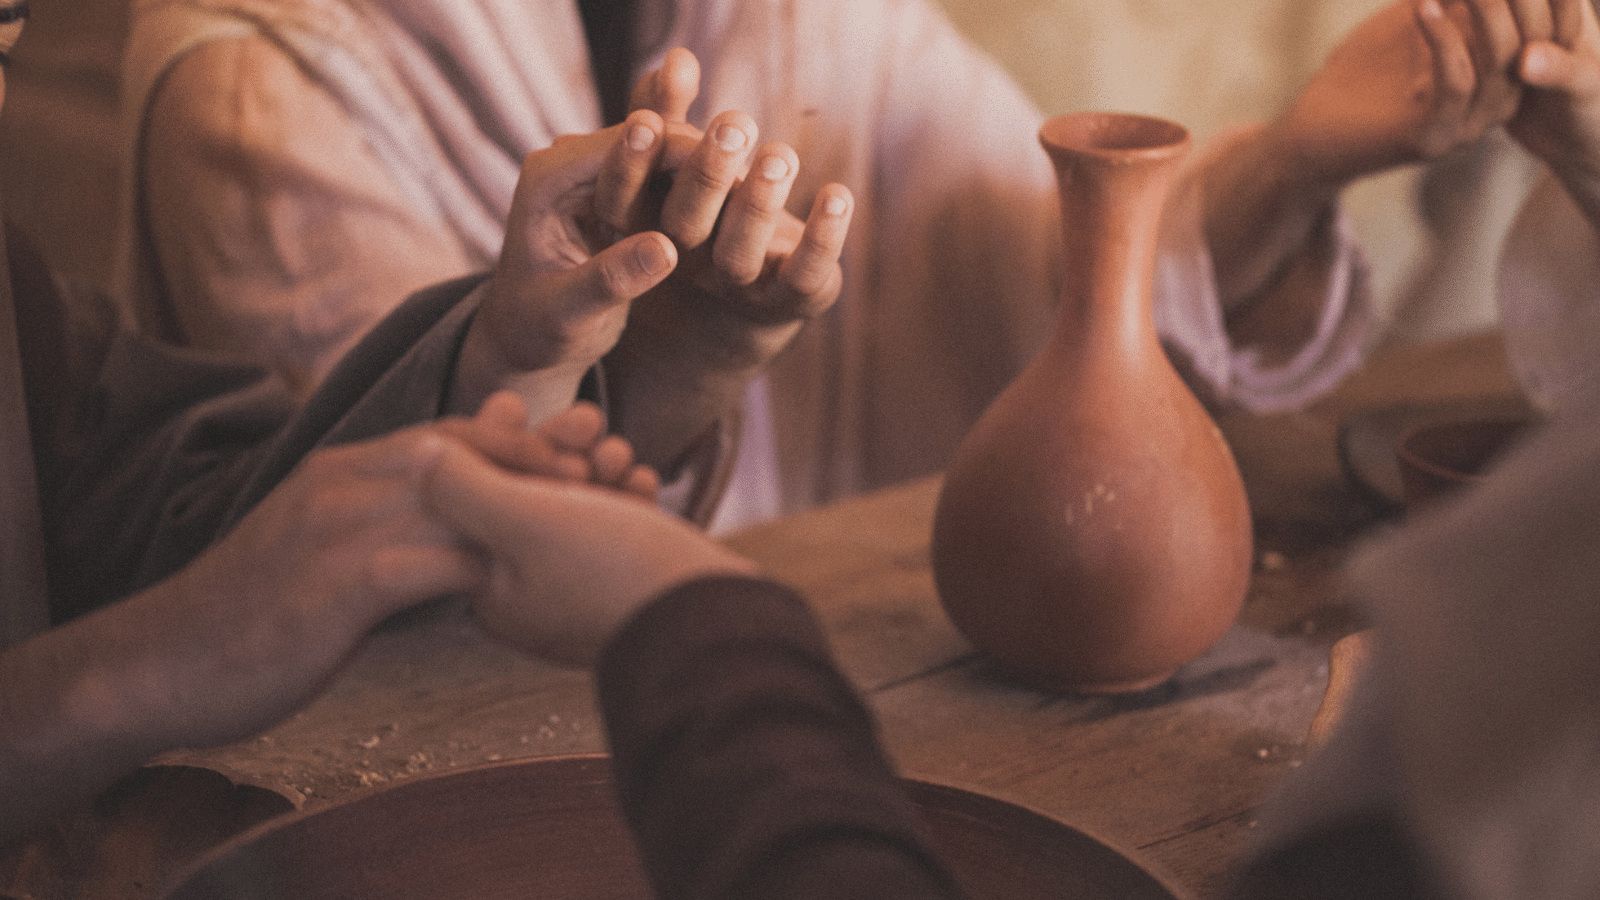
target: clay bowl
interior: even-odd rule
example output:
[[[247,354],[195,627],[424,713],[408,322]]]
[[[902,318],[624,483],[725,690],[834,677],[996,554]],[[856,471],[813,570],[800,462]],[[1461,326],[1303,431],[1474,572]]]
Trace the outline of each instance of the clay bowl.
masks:
[[[1443,421],[1418,425],[1405,431],[1396,444],[1395,454],[1399,467],[1406,510],[1411,511],[1423,508],[1482,479],[1485,473],[1532,423],[1526,417]]]
[[[573,756],[497,763],[413,779],[310,811],[286,815],[239,836],[196,863],[161,895],[166,900],[500,900],[651,900],[628,833],[613,805],[606,756]],[[999,800],[950,787],[909,780],[906,788],[924,815],[930,837],[975,900],[1031,900],[1047,898],[1177,900],[1186,896],[1130,857],[1086,833],[1051,818]]]

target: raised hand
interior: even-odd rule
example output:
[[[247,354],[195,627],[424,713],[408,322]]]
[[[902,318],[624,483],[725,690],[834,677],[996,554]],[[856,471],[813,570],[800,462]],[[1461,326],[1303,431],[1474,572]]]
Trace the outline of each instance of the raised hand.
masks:
[[[632,441],[641,459],[668,473],[678,466],[686,449],[737,402],[747,382],[760,373],[806,321],[830,307],[843,284],[839,263],[854,199],[843,185],[825,185],[811,201],[804,222],[786,210],[801,161],[791,147],[778,141],[759,146],[757,124],[745,114],[730,110],[713,117],[703,134],[686,123],[687,114],[698,93],[699,69],[693,55],[682,49],[669,53],[661,69],[643,78],[634,92],[635,117],[658,115],[667,136],[665,152],[654,174],[641,177],[637,167],[617,166],[614,178],[601,177],[598,213],[616,235],[653,227],[672,240],[681,260],[673,273],[634,304],[628,327],[607,360],[616,429]]]
[[[1510,120],[1521,98],[1522,85],[1513,75],[1513,65],[1526,41],[1546,39],[1552,34],[1552,18],[1538,9],[1549,0],[1396,0],[1361,23],[1337,48],[1274,126],[1276,142],[1296,165],[1333,190],[1353,179],[1396,165],[1430,159],[1481,136],[1487,129]]]
[[[596,213],[595,195],[603,173],[609,186],[657,166],[664,146],[662,120],[652,113],[641,113],[618,125],[586,135],[562,136],[546,149],[527,155],[514,197],[502,253],[463,344],[449,403],[452,412],[471,412],[494,389],[510,386],[523,396],[535,423],[569,406],[585,373],[613,347],[627,322],[631,301],[666,277],[678,263],[677,250],[666,236],[656,231],[614,234]]]
[[[1507,126],[1513,137],[1548,164],[1574,194],[1600,195],[1600,137],[1600,29],[1590,0],[1548,0],[1553,25],[1549,39],[1529,42],[1516,70],[1527,87],[1523,103]]]

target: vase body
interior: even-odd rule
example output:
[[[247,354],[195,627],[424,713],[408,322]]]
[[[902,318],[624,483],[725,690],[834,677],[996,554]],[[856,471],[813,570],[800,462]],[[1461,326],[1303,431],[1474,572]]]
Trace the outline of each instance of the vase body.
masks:
[[[1214,422],[1169,362],[1155,332],[1150,296],[1161,215],[1173,176],[1190,143],[1186,130],[1167,121],[1119,114],[1086,113],[1051,118],[1039,137],[1056,168],[1063,214],[1064,277],[1054,330],[1040,355],[998,396],[962,442],[942,488],[935,517],[932,552],[939,598],[953,623],[971,642],[1020,679],[1045,689],[1100,693],[1140,690],[1157,685],[1212,646],[1234,622],[1248,588],[1253,553],[1250,509],[1233,455]]]

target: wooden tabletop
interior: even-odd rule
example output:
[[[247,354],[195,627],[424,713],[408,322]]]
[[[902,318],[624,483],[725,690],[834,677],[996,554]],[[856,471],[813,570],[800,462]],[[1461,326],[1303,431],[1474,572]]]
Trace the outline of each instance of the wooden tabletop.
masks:
[[[904,774],[984,792],[1056,816],[1130,851],[1203,899],[1219,896],[1258,826],[1258,810],[1275,785],[1305,760],[1305,734],[1326,687],[1328,647],[1361,623],[1337,590],[1339,565],[1364,536],[1397,523],[1396,510],[1340,457],[1340,429],[1353,420],[1402,407],[1517,402],[1496,335],[1482,334],[1385,355],[1313,409],[1277,416],[1235,414],[1221,420],[1249,488],[1256,522],[1256,570],[1240,621],[1216,647],[1157,690],[1118,697],[1055,695],[1024,687],[999,673],[955,632],[938,605],[929,568],[929,530],[940,481],[931,478],[748,530],[727,541],[811,598],[833,642],[836,656],[880,718],[884,740]],[[318,702],[265,735],[219,751],[171,754],[121,787],[84,827],[0,859],[0,889],[21,896],[140,898],[184,860],[244,826],[298,806],[311,806],[413,775],[493,760],[599,751],[605,747],[586,674],[550,666],[488,641],[453,607],[418,612],[380,632]]]

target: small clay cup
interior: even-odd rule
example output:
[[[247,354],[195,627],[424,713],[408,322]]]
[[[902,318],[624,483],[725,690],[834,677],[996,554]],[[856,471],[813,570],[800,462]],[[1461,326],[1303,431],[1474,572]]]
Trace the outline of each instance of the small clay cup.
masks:
[[[1530,420],[1522,418],[1505,419],[1457,420],[1419,424],[1404,431],[1396,444],[1396,457],[1400,472],[1405,506],[1408,512],[1416,512],[1483,479],[1484,474],[1530,425]]]

